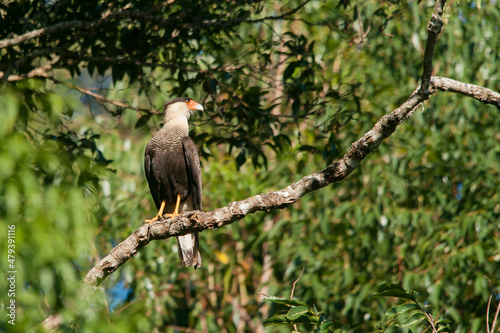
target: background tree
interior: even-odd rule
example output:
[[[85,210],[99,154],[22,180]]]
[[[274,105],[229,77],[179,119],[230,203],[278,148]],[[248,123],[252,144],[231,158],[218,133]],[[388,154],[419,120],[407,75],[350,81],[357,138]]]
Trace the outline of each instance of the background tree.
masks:
[[[1,328],[22,332],[41,330],[39,323],[50,314],[59,313],[64,320],[63,330],[97,331],[105,327],[107,331],[264,331],[263,321],[280,309],[263,301],[263,294],[288,298],[295,280],[294,296],[325,311],[326,317],[339,320],[347,332],[365,332],[387,327],[385,312],[396,304],[394,299],[374,298],[378,286],[389,281],[420,292],[419,298],[436,307],[431,313],[449,318],[452,332],[483,332],[489,295],[497,297],[499,273],[500,153],[497,110],[474,99],[450,93],[435,94],[346,180],[308,195],[288,209],[258,213],[220,229],[201,233],[204,267],[199,271],[185,270],[178,263],[174,240],[152,242],[104,282],[87,304],[80,299],[80,281],[95,264],[154,212],[142,170],[143,151],[151,133],[158,129],[162,104],[173,97],[188,95],[202,102],[206,110],[191,129],[203,156],[204,206],[209,210],[264,192],[280,189],[344,156],[351,144],[369,130],[380,117],[402,104],[420,84],[428,25],[434,3],[359,1],[323,2],[209,1],[201,3],[190,1],[65,1],[47,2],[6,2],[0,6],[0,75],[2,79],[0,102],[3,118],[0,124],[0,216],[5,232],[8,225],[16,225],[16,326],[10,326],[2,315]],[[445,9],[445,26],[434,51],[434,73],[499,91],[499,8],[495,1],[450,3]],[[7,267],[7,246],[0,247],[2,267]],[[390,324],[385,332],[400,331]]]

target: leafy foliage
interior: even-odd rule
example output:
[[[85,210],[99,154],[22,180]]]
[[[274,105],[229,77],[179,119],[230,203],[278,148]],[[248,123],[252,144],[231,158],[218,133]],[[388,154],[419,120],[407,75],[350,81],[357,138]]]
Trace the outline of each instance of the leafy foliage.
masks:
[[[332,332],[337,329],[341,328],[338,321],[326,320],[324,312],[318,312],[315,306],[312,307],[303,302],[291,299],[270,298],[266,298],[265,301],[272,302],[276,307],[285,305],[284,310],[287,314],[278,314],[274,315],[263,322],[263,326],[289,325],[306,324],[310,324],[315,327],[313,332],[324,333]]]
[[[0,319],[0,331],[39,332],[39,322],[52,313],[61,313],[67,322],[62,331],[109,332],[173,331],[185,326],[200,331],[290,331],[290,326],[263,327],[265,320],[276,315],[274,323],[295,324],[300,318],[309,324],[299,324],[300,330],[332,330],[342,326],[342,332],[374,332],[389,316],[422,323],[426,304],[434,304],[448,321],[441,324],[454,332],[484,332],[488,296],[499,294],[500,210],[499,118],[494,109],[471,99],[444,92],[432,97],[346,180],[312,194],[286,210],[257,213],[224,228],[201,233],[202,269],[195,271],[180,268],[174,239],[150,244],[105,282],[87,305],[78,294],[79,283],[91,266],[155,212],[141,168],[145,144],[159,127],[161,106],[169,99],[186,94],[204,104],[206,112],[194,116],[191,135],[201,149],[204,187],[204,208],[210,210],[247,196],[283,187],[337,159],[384,114],[404,101],[419,83],[427,22],[433,10],[428,2],[372,1],[185,1],[13,1],[0,4],[0,42],[45,27],[53,30],[0,50],[0,110],[0,244],[5,244],[7,225],[16,225],[17,319],[15,328]],[[498,53],[500,12],[496,2],[459,2],[447,7],[447,22],[434,54],[435,72],[442,76],[499,90],[500,78]],[[302,303],[265,302],[263,295],[285,295],[301,269],[306,268],[294,296]],[[409,332],[409,328],[388,325],[386,332]],[[0,266],[5,267],[7,247],[0,246]],[[409,303],[395,304],[394,296]]]
[[[407,292],[398,284],[387,283],[378,287],[378,291],[374,296],[395,297],[405,300],[408,303],[401,304],[392,308],[386,313],[387,317],[393,320],[405,314],[406,319],[401,322],[398,326],[405,327],[409,327],[424,326],[424,329],[436,332],[446,331],[450,329],[450,321],[440,316],[438,319],[434,319],[432,315],[432,307],[426,304],[422,306],[415,297],[416,293],[415,291]],[[427,324],[422,325],[422,321]]]

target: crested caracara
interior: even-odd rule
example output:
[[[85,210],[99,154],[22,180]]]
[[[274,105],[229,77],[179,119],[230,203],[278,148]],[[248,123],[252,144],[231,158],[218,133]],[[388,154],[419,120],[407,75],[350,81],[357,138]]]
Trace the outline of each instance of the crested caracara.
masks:
[[[193,111],[203,111],[203,106],[189,98],[177,98],[166,103],[164,107],[164,117],[163,126],[146,145],[144,167],[150,190],[158,211],[157,215],[153,218],[144,222],[151,223],[159,219],[165,213],[172,218],[186,211],[202,209],[201,194],[202,189],[201,170],[198,152],[193,141],[189,136],[188,120]],[[198,232],[177,237],[180,261],[184,267],[192,266],[196,268],[201,266],[202,260],[198,248]]]

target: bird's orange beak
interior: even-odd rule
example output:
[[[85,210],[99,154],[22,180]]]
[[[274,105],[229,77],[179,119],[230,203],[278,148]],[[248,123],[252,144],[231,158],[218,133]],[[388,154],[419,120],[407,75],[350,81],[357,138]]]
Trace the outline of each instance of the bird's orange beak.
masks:
[[[204,109],[202,105],[198,103],[193,100],[189,100],[191,101],[187,102],[188,109],[194,111],[203,111]]]

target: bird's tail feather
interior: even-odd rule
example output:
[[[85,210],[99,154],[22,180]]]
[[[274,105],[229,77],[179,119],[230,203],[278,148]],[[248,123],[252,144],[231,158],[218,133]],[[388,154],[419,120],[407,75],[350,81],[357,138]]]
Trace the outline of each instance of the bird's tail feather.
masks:
[[[182,236],[178,236],[177,240],[179,251],[178,250],[180,260],[183,266],[187,267],[194,266],[195,269],[201,266],[202,261],[201,256],[199,252],[198,245],[198,233],[191,234],[187,234]]]

